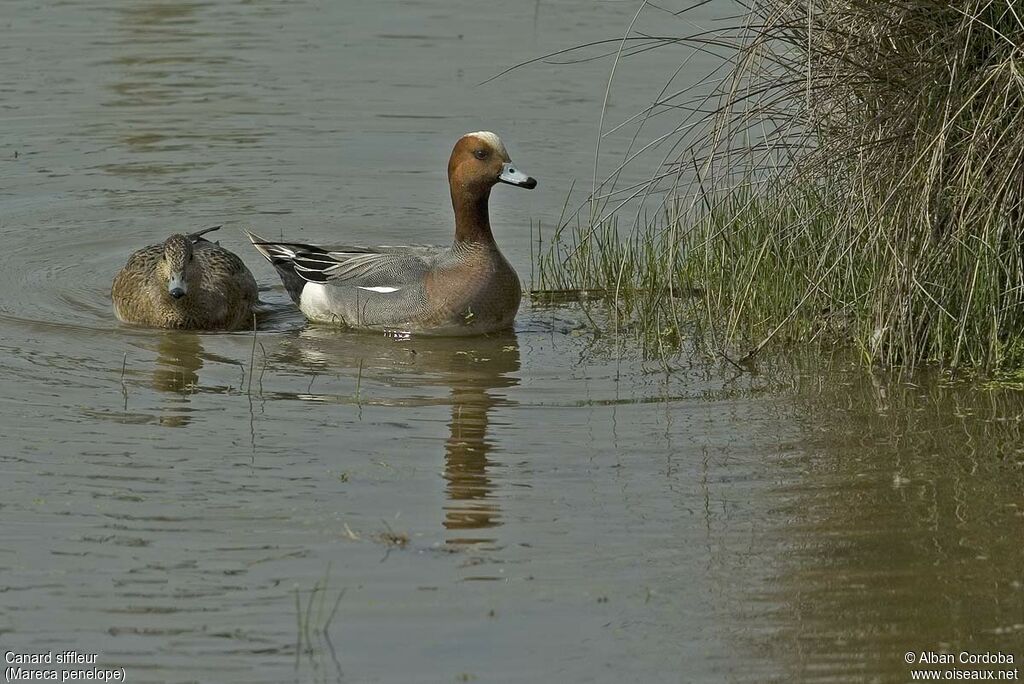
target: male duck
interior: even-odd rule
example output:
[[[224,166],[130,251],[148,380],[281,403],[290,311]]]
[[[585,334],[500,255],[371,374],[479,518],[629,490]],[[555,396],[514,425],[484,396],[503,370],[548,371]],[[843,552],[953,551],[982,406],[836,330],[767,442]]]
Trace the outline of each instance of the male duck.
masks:
[[[114,279],[111,292],[116,316],[121,321],[155,327],[184,329],[231,330],[252,326],[254,308],[258,302],[258,288],[252,274],[236,255],[201,236],[221,227],[217,226],[186,235],[174,234],[163,243],[146,247],[135,252]]]
[[[381,246],[377,247],[334,246],[321,247],[298,243],[269,241],[249,233],[255,248],[276,267],[289,294],[309,320],[355,328],[434,335],[465,335],[482,334],[511,327],[522,296],[518,275],[496,246],[489,221],[488,204],[491,188],[500,181],[532,190],[538,182],[515,168],[498,136],[487,131],[465,134],[454,147],[447,169],[455,218],[455,243],[446,247]]]

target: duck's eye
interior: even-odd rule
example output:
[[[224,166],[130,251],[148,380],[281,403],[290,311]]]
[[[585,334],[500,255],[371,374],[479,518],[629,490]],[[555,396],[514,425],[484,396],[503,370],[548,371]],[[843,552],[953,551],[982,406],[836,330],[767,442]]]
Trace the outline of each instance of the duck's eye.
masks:
[[[479,149],[474,151],[474,155],[477,159],[482,160],[486,159],[488,156],[488,151],[484,149]]]

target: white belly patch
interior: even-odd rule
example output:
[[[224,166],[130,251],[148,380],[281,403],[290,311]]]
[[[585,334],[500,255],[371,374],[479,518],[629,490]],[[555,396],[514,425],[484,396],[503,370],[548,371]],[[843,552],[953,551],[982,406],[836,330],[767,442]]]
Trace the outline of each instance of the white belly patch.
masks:
[[[337,314],[331,311],[330,302],[326,286],[322,284],[307,282],[303,288],[300,297],[299,309],[311,320],[324,321],[329,321],[337,318]]]

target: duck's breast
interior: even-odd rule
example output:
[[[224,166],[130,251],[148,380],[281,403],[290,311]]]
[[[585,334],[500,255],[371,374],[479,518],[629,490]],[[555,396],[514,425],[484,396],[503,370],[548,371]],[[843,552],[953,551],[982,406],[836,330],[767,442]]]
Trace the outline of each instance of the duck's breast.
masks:
[[[426,297],[435,313],[434,317],[451,325],[461,325],[467,328],[466,333],[488,331],[509,327],[513,321],[521,300],[521,287],[518,276],[510,264],[497,249],[480,248],[463,255],[430,274],[425,283]]]

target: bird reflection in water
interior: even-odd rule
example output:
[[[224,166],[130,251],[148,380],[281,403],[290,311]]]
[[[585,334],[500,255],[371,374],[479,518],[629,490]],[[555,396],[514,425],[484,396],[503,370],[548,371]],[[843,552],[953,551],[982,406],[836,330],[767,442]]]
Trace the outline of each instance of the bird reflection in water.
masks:
[[[514,336],[508,336],[500,346],[482,350],[478,348],[464,355],[465,368],[452,373],[450,433],[445,446],[445,476],[449,501],[445,508],[444,528],[458,533],[447,541],[453,544],[493,543],[493,537],[473,531],[497,527],[501,524],[501,512],[494,493],[494,484],[489,473],[497,466],[489,457],[493,443],[487,434],[493,410],[508,401],[492,390],[516,385],[519,380],[512,374],[519,369],[519,352]]]
[[[198,334],[170,332],[162,334],[158,343],[156,365],[152,374],[152,385],[155,390],[167,393],[166,407],[159,417],[159,424],[169,427],[182,427],[191,423],[189,404],[192,396],[197,390],[199,379],[198,371],[203,367],[203,349]]]
[[[450,405],[449,430],[443,451],[446,501],[443,507],[443,528],[450,532],[446,543],[458,545],[494,543],[494,535],[482,532],[502,525],[502,519],[495,470],[501,466],[492,459],[495,443],[490,433],[495,425],[494,412],[511,403],[501,390],[517,385],[520,359],[517,337],[511,333],[484,337],[451,339],[422,337],[398,341],[383,341],[373,334],[343,333],[327,328],[312,326],[301,331],[291,348],[278,353],[277,361],[303,365],[314,377],[329,370],[358,369],[362,377],[385,382],[393,388],[407,388],[415,390],[403,398],[365,402],[395,408],[439,404],[436,398],[425,399],[419,390],[428,386],[446,386],[449,391],[442,403]],[[343,398],[297,393],[292,398],[329,402]]]

